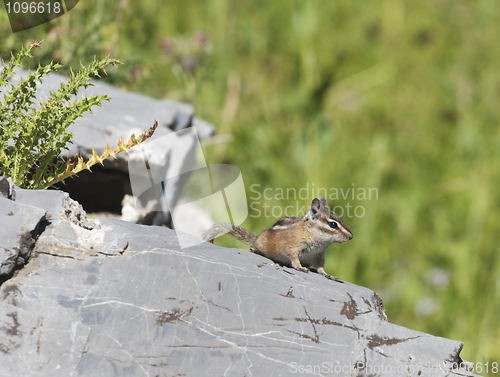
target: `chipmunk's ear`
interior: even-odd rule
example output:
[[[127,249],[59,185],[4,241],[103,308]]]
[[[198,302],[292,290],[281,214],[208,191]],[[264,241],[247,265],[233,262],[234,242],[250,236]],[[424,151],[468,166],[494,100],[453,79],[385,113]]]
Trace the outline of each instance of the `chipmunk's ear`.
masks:
[[[314,199],[313,199],[309,212],[310,216],[312,219],[316,219],[321,208],[321,204],[319,200],[316,198]]]
[[[319,198],[321,205],[321,207],[329,210],[329,207],[327,202],[325,198],[324,197],[320,197],[320,200]]]

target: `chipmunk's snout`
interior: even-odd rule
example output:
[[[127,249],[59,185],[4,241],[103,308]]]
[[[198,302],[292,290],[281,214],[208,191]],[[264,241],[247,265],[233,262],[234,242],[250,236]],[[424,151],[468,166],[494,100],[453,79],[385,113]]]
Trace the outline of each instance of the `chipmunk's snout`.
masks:
[[[350,241],[353,237],[353,234],[351,232],[347,231],[342,234],[343,237],[342,242],[346,242]]]
[[[343,226],[342,230],[341,228],[342,239],[343,237],[342,242],[347,242],[353,238],[353,235],[351,231],[345,226]]]

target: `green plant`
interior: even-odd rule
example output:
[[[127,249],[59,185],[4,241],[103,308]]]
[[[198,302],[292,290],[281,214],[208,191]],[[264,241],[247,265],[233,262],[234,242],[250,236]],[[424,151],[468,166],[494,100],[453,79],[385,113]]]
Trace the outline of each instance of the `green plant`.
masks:
[[[105,67],[111,64],[116,65],[119,61],[108,57],[98,61],[96,60],[76,73],[71,70],[69,81],[62,84],[57,91],[51,91],[49,98],[45,101],[37,101],[35,96],[37,83],[43,83],[44,77],[62,66],[53,62],[45,66],[40,66],[16,85],[11,84],[10,91],[3,92],[3,98],[0,102],[0,175],[11,177],[14,183],[23,188],[47,188],[68,171],[70,165],[60,158],[61,152],[71,141],[73,135],[67,128],[86,112],[92,112],[91,108],[96,105],[100,106],[102,101],[112,99],[107,96],[91,96],[74,99],[80,88],[93,85],[88,81],[93,77],[98,77],[100,72],[105,72]],[[32,57],[31,52],[42,45],[40,41],[35,41],[27,48],[23,48],[9,60],[5,62],[0,74],[0,87],[5,87],[16,74],[13,68],[22,67],[22,58]]]

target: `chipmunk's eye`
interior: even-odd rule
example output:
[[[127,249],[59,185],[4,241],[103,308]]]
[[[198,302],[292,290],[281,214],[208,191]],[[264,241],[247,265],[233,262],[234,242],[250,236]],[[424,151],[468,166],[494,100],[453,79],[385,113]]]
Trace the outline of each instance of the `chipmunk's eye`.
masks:
[[[330,221],[329,224],[330,227],[334,229],[337,229],[338,227],[338,223],[333,221]]]

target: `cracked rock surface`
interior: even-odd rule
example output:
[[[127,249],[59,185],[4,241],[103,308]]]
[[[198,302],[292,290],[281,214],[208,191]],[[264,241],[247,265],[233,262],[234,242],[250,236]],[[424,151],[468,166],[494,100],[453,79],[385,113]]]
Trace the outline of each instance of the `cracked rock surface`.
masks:
[[[175,233],[167,228],[143,226],[111,219],[87,220],[81,208],[64,193],[55,191],[28,191],[10,187],[0,199],[0,226],[3,232],[0,247],[23,258],[20,268],[12,276],[12,270],[0,288],[0,377],[61,376],[286,376],[294,375],[341,376],[474,376],[463,368],[453,369],[453,363],[459,363],[462,343],[403,328],[387,321],[381,299],[371,290],[345,282],[334,282],[314,273],[305,273],[278,266],[267,259],[244,250],[222,248],[205,243],[186,249],[180,249]],[[30,259],[26,265],[22,236],[28,232],[31,238]]]

